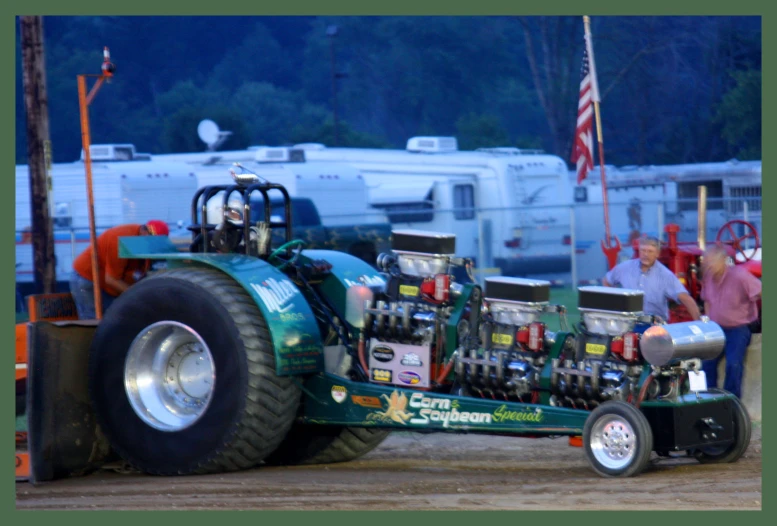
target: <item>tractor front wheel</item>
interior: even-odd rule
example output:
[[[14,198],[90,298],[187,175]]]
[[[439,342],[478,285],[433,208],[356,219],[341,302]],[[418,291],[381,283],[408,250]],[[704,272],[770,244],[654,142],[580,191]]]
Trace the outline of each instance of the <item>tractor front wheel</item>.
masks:
[[[628,477],[637,475],[647,466],[653,447],[653,435],[648,421],[640,411],[630,404],[619,401],[609,401],[602,404],[592,411],[585,422],[583,434],[583,442],[586,455],[590,465],[600,475],[608,477]]]
[[[119,297],[106,313],[95,334],[89,360],[89,388],[98,423],[117,453],[138,469],[151,474],[168,475],[233,471],[255,466],[277,448],[292,425],[300,399],[300,390],[291,378],[277,376],[273,346],[268,327],[258,307],[238,283],[217,270],[204,268],[183,268],[161,272],[144,279]]]

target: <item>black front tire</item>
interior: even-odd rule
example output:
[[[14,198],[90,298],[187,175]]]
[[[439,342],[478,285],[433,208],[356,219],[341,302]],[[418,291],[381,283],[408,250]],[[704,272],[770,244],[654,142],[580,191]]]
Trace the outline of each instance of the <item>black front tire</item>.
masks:
[[[347,462],[358,458],[373,450],[388,437],[391,431],[375,428],[363,428],[340,426],[310,425],[298,425],[293,427],[280,447],[266,459],[267,463],[273,465],[302,465]]]
[[[748,447],[751,439],[752,426],[751,421],[746,409],[742,403],[738,398],[733,398],[734,408],[734,421],[733,419],[735,440],[730,446],[720,447],[699,448],[693,452],[694,456],[699,462],[704,464],[725,463],[731,463],[736,461],[744,454]]]
[[[645,416],[631,404],[619,401],[609,401],[600,405],[590,413],[585,423],[583,433],[583,443],[587,459],[591,467],[599,474],[606,477],[629,477],[637,475],[643,471],[648,464],[653,447],[653,437],[651,428]]]
[[[161,272],[144,279],[119,297],[106,313],[95,334],[89,360],[89,388],[98,423],[117,453],[134,467],[149,474],[167,475],[223,472],[249,468],[256,465],[277,448],[292,425],[300,400],[300,390],[290,377],[277,377],[273,345],[268,327],[258,307],[239,284],[220,271],[204,268],[182,268]],[[200,336],[211,353],[215,380],[209,403],[197,420],[185,428],[163,430],[152,426],[135,411],[125,387],[125,360],[136,337],[157,322],[173,322],[190,328]]]

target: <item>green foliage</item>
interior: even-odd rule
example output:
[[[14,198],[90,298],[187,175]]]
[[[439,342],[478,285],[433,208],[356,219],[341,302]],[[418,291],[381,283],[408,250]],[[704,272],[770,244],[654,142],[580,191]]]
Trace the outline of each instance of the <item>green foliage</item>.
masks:
[[[295,126],[291,133],[289,142],[292,144],[308,142],[321,143],[332,146],[336,144],[335,139],[334,124],[332,119],[327,119],[324,123],[317,127],[312,128],[300,125]],[[368,148],[386,148],[391,146],[386,141],[378,137],[366,133],[355,131],[349,126],[347,122],[338,121],[338,130],[339,142],[336,146],[343,147]]]
[[[93,142],[133,142],[140,152],[203,151],[195,126],[204,117],[235,133],[222,148],[314,141],[334,145],[332,80],[335,76],[341,145],[403,147],[413,135],[457,135],[462,148],[511,145],[543,149],[569,160],[576,115],[583,25],[579,17],[207,17],[46,16],[44,21],[50,125],[55,162],[78,159],[81,147],[76,75],[99,72],[104,44],[109,46],[117,71],[115,78],[102,88],[89,109]],[[760,95],[761,23],[759,17],[592,17],[607,162],[614,164],[648,164],[711,161],[760,156]],[[17,30],[16,107],[16,162],[26,158],[21,56]],[[326,36],[330,25],[339,27],[336,37]]]
[[[471,150],[478,148],[508,146],[510,141],[507,132],[498,117],[491,115],[478,115],[471,113],[458,119],[456,123],[457,136],[460,149]]]
[[[163,143],[168,151],[177,152],[191,152],[202,151],[206,149],[205,145],[199,138],[197,132],[197,125],[202,119],[209,118],[217,122],[222,131],[231,131],[232,135],[227,138],[221,148],[227,150],[232,149],[237,150],[247,148],[251,142],[246,122],[238,112],[230,108],[225,107],[185,108],[181,109],[166,121],[163,138]]]
[[[281,88],[266,82],[246,82],[240,86],[230,100],[231,105],[243,115],[249,129],[252,145],[275,145],[290,142],[293,128],[311,129],[319,127],[331,112],[328,108],[307,102],[302,93]]]
[[[740,160],[761,159],[761,113],[762,83],[760,70],[749,69],[744,71],[737,71],[732,74],[736,85],[725,94],[713,120],[722,125],[721,134],[729,146],[732,154]]]

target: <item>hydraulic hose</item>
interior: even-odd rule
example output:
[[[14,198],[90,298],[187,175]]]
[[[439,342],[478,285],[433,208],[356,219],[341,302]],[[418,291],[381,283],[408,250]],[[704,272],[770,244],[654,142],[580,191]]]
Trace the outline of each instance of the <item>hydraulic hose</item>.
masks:
[[[359,339],[357,347],[357,351],[359,362],[364,372],[369,380],[369,369],[367,365],[365,354],[365,348],[366,346],[364,338],[362,334]]]
[[[442,384],[447,376],[449,375],[453,367],[456,362],[456,358],[459,351],[454,351],[448,363],[442,370],[436,379],[436,384]]]
[[[636,408],[639,408],[646,395],[649,386],[655,378],[655,374],[651,373],[648,377],[643,384],[641,388],[637,399],[635,405]]]

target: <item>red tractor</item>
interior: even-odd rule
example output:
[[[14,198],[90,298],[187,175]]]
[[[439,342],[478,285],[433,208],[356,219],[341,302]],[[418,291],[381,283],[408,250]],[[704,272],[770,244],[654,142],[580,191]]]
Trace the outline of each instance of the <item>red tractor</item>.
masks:
[[[702,280],[701,270],[702,242],[678,242],[677,237],[680,227],[675,224],[667,224],[664,229],[668,237],[668,241],[662,244],[659,261],[672,271],[686,288],[691,296],[702,306],[701,294]],[[715,241],[724,246],[735,265],[740,265],[760,279],[762,274],[762,262],[760,258],[760,238],[754,225],[746,221],[737,219],[726,222],[718,232]],[[670,323],[689,321],[691,317],[683,305],[679,304],[670,308]],[[638,250],[639,240],[635,239],[632,244],[635,259],[639,257]],[[754,248],[745,248],[744,242],[749,239],[754,239]],[[761,306],[759,299],[759,327]],[[742,232],[741,236],[736,232]]]

